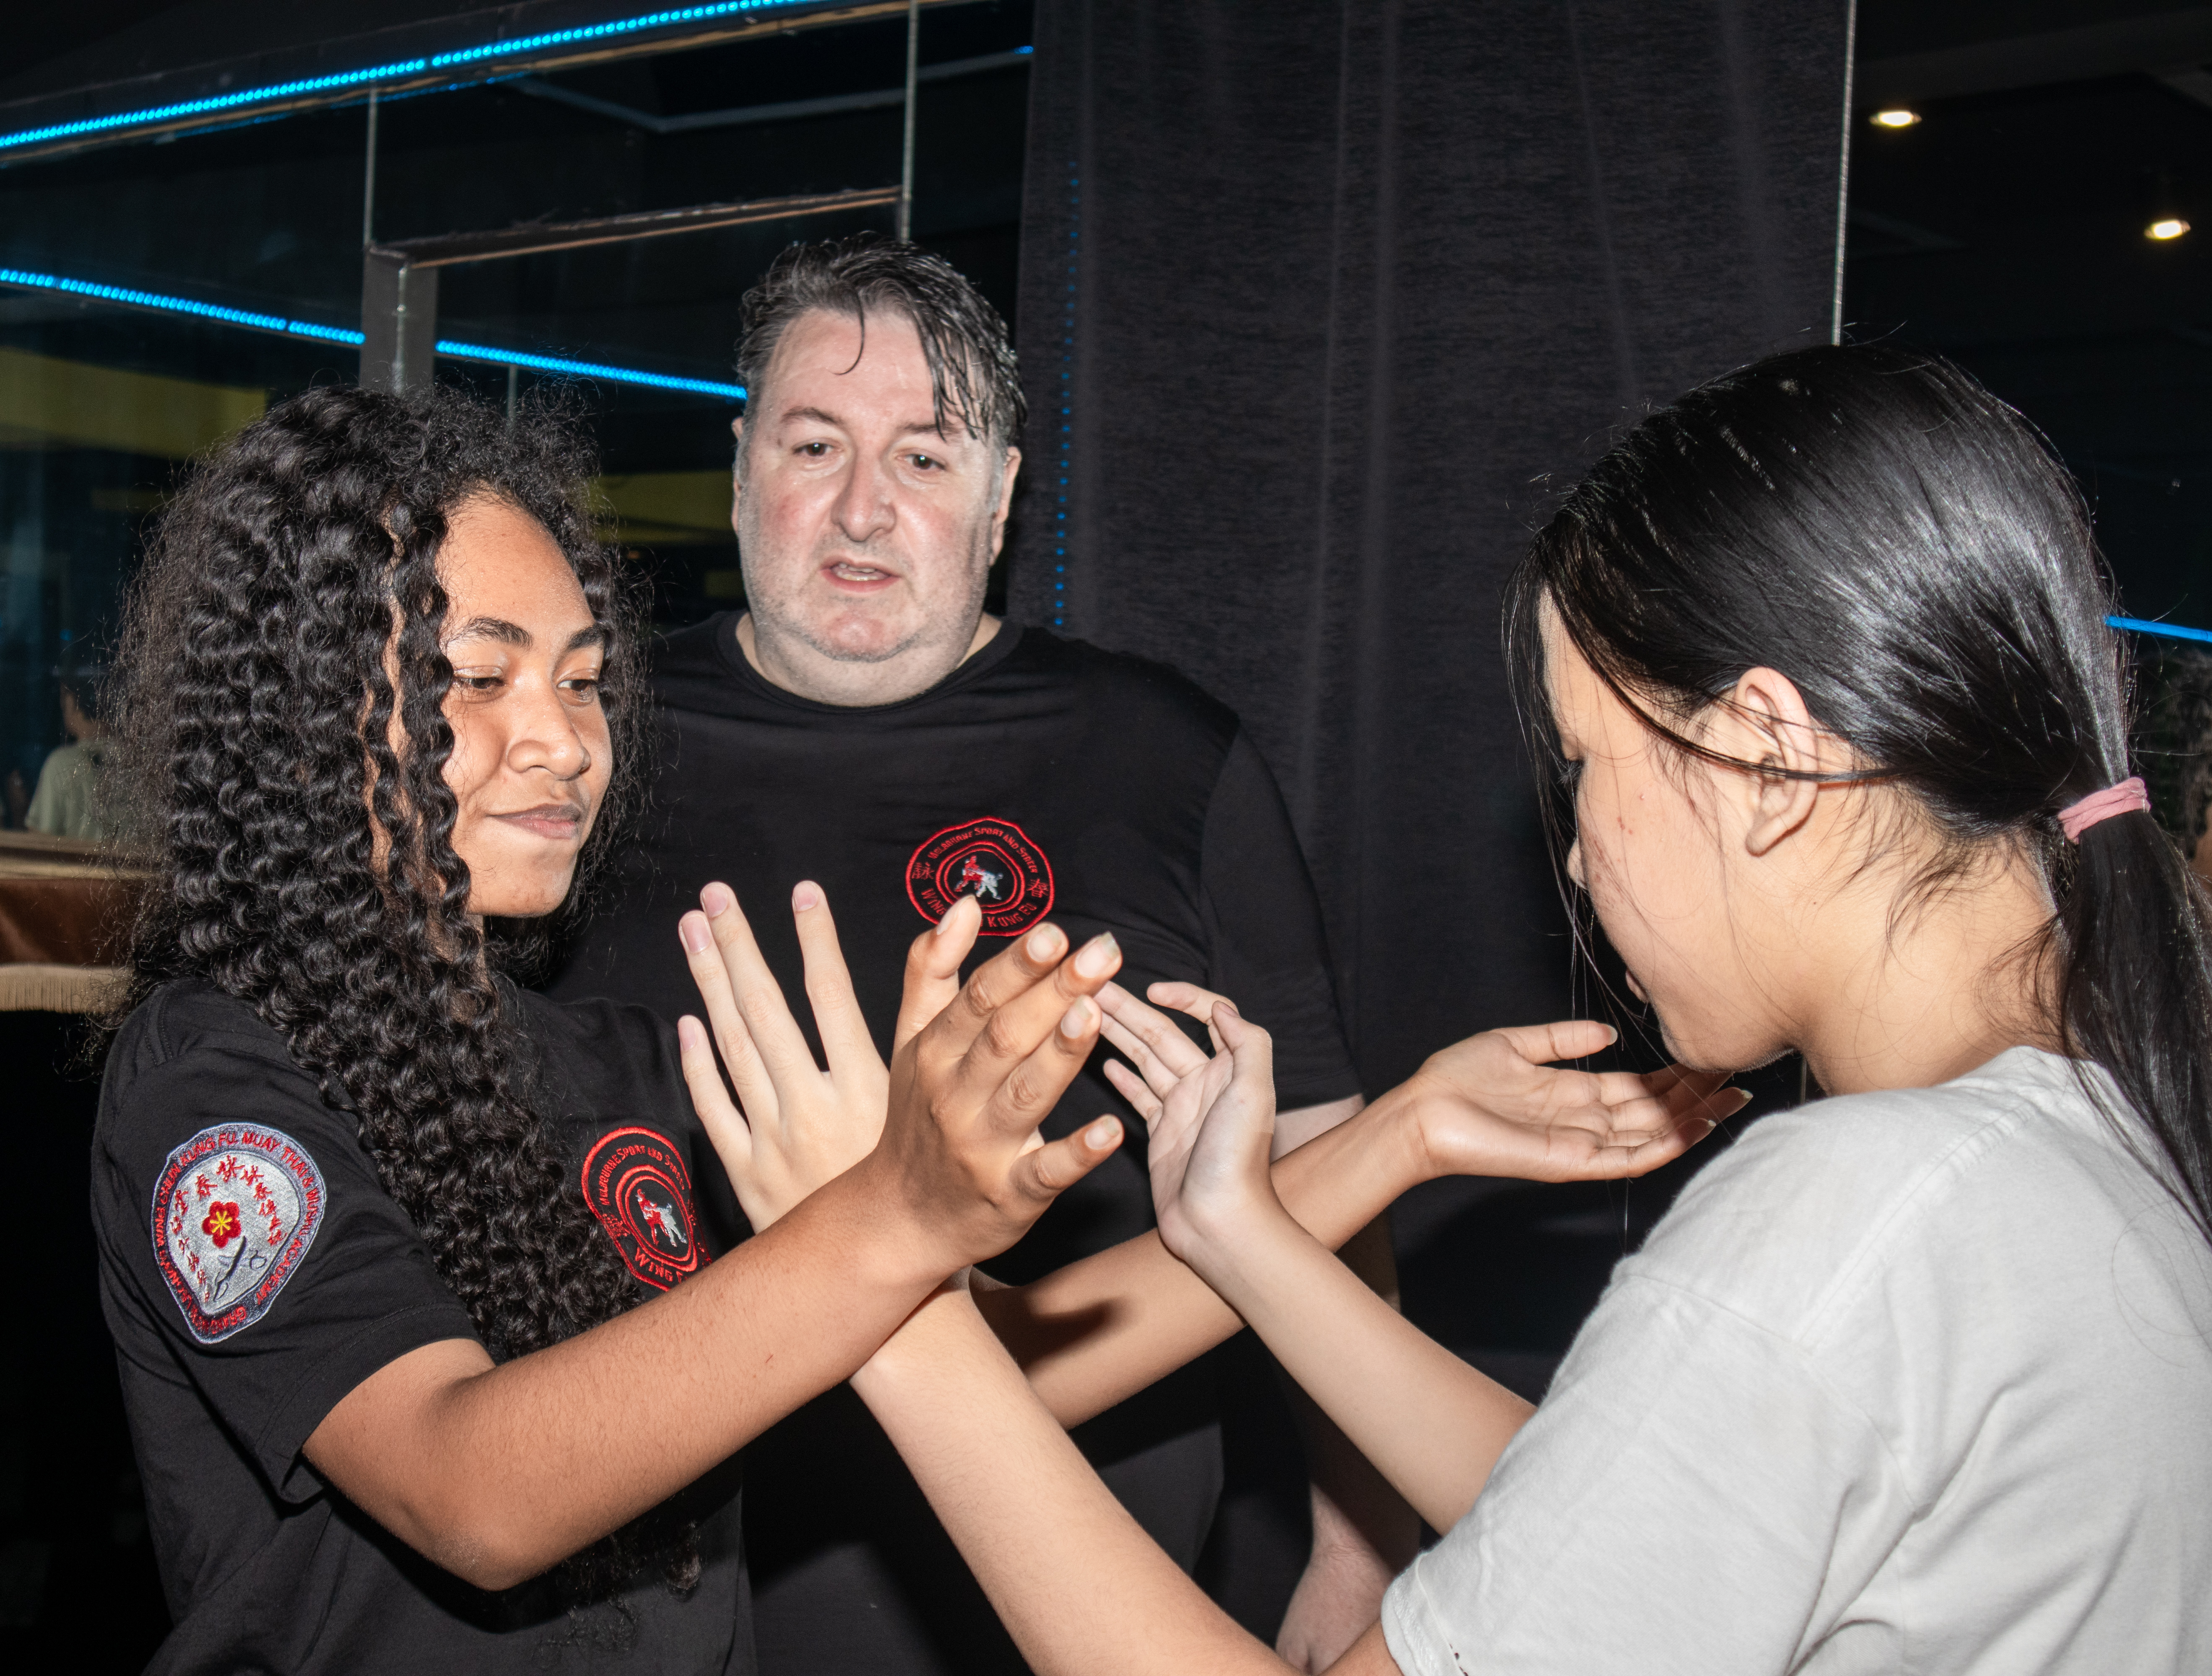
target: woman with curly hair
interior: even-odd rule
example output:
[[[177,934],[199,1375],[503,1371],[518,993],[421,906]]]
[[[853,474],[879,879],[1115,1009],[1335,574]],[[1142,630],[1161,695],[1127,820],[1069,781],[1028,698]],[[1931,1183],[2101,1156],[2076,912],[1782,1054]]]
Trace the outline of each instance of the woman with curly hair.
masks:
[[[499,975],[500,950],[564,903],[580,867],[607,843],[638,736],[634,659],[617,576],[574,497],[590,461],[555,423],[501,416],[450,392],[419,400],[324,388],[280,406],[236,437],[173,504],[135,599],[124,662],[127,741],[156,879],[133,937],[134,989],[111,1048],[95,1142],[94,1205],[105,1298],[174,1626],[158,1671],[750,1670],[734,1454],[769,1423],[851,1374],[945,1274],[1005,1246],[1119,1139],[1110,1122],[1041,1148],[1034,1131],[1097,1037],[1096,990],[1116,964],[1110,938],[1067,959],[1065,935],[1044,926],[957,985],[976,917],[964,906],[917,944],[892,1073],[836,1004],[847,987],[819,890],[795,893],[830,1066],[818,1072],[720,886],[681,927],[748,1118],[876,1138],[862,1163],[781,1218],[743,1193],[759,1232],[741,1243],[719,1157],[744,1156],[752,1133],[725,1096],[705,1030],[605,1002],[556,1007]]]

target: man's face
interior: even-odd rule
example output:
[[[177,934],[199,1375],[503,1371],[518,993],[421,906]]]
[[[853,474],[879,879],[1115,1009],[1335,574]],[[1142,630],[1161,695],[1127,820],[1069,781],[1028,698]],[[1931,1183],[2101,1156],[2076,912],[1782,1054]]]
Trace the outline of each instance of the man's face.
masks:
[[[794,321],[776,349],[747,420],[733,512],[757,647],[773,678],[830,701],[850,701],[856,678],[872,689],[897,665],[917,677],[892,683],[915,692],[933,683],[964,657],[980,622],[985,580],[1000,546],[1019,453],[1000,450],[948,417],[946,434],[935,430],[929,370],[913,324],[895,312],[872,311],[863,326],[848,316],[817,310]]]

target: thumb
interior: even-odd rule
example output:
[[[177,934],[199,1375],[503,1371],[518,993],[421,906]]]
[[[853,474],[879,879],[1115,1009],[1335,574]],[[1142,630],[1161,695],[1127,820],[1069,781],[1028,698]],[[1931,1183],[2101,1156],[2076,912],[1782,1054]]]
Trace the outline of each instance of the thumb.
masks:
[[[1108,1114],[1095,1120],[1077,1133],[1031,1150],[1017,1159],[1010,1171],[1010,1180],[1016,1191],[1042,1207],[1093,1170],[1117,1149],[1124,1135],[1120,1120]]]
[[[905,971],[902,1001],[894,1032],[894,1056],[959,994],[961,967],[980,935],[981,908],[972,896],[962,896],[933,929],[920,935],[910,947]]]

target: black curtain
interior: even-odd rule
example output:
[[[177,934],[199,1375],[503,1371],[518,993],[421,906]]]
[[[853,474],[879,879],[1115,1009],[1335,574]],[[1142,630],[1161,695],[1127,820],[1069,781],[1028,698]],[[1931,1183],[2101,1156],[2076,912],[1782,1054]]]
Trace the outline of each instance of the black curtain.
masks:
[[[1549,496],[1601,452],[1612,428],[1698,381],[1771,349],[1828,338],[1835,314],[1849,0],[1038,0],[1018,323],[1032,417],[1010,603],[1016,616],[1173,664],[1239,709],[1283,786],[1326,905],[1346,1020],[1370,1091],[1401,1079],[1434,1047],[1481,1026],[1557,1016],[1568,999],[1569,956],[1498,653],[1499,588]]]
[[[1018,331],[1032,412],[1010,580],[1012,616],[1173,665],[1238,708],[1282,784],[1322,895],[1352,1041],[1370,1094],[1401,1079],[1433,1048],[1483,1026],[1566,1016],[1582,995],[1499,653],[1500,586],[1549,501],[1645,408],[1766,351],[1829,338],[1836,315],[1850,0],[1037,0]],[[1395,1212],[1408,1311],[1432,1333],[1534,1396],[1623,1248],[1668,1199],[1686,1166],[1627,1192],[1433,1183]],[[1282,1516],[1241,1513],[1232,1497],[1223,1525],[1236,1550],[1210,1579],[1265,1633],[1297,1558]],[[1771,1106],[1796,1092],[1794,1068],[1759,1089]]]
[[[1435,1047],[1482,1027],[1569,1011],[1573,963],[1498,650],[1500,586],[1550,499],[1644,409],[1765,351],[1828,338],[1835,323],[1850,29],[1847,0],[1039,0],[1023,246],[1019,343],[1033,410],[1010,595],[1015,616],[1175,665],[1239,709],[1281,782],[1322,893],[1352,1043],[1370,1092],[1401,1080]]]

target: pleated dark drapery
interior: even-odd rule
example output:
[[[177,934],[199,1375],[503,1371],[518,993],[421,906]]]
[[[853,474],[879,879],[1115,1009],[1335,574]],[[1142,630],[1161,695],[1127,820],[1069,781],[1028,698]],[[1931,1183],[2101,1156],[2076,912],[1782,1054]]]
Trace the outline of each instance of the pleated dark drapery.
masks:
[[[1498,632],[1500,586],[1551,494],[1592,460],[1622,420],[1766,350],[1827,339],[1835,326],[1850,0],[1039,0],[1018,328],[1033,416],[1011,593],[1015,616],[1173,664],[1239,709],[1280,780],[1322,891],[1352,1041],[1370,1091],[1401,1079],[1432,1048],[1480,1026],[1559,1016],[1569,1001],[1570,954],[1505,683]]]
[[[1643,408],[1769,350],[1829,338],[1835,324],[1851,0],[1038,0],[1018,333],[1032,412],[1010,585],[1012,615],[1173,665],[1238,708],[1281,782],[1322,894],[1352,1044],[1370,1093],[1403,1078],[1429,1051],[1480,1027],[1566,1015],[1573,961],[1499,653],[1500,586],[1548,501]],[[1535,1395],[1636,1223],[1662,1205],[1686,1165],[1633,1192],[1436,1182],[1395,1213],[1409,1314],[1497,1375]],[[1249,1627],[1271,1635],[1303,1552],[1300,1500],[1261,1424],[1257,1443],[1231,1436],[1231,1482],[1205,1576]]]

